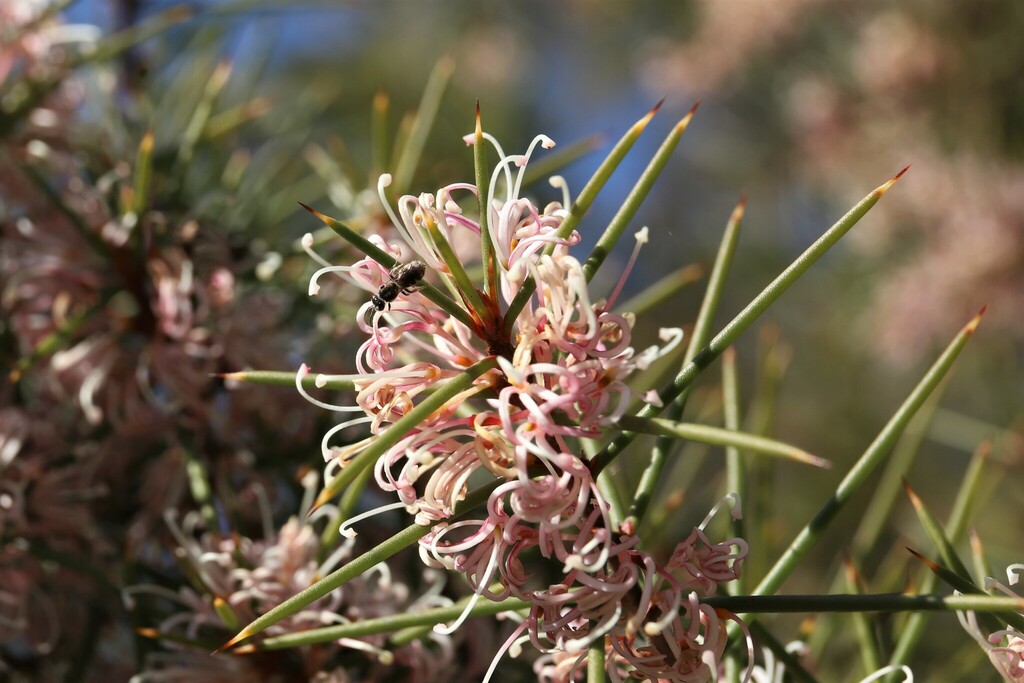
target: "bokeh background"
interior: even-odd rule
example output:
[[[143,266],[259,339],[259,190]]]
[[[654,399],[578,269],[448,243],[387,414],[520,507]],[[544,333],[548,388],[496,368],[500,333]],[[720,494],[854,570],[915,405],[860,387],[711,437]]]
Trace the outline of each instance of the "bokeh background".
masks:
[[[876,0],[696,0],[632,3],[577,0],[560,3],[436,2],[196,3],[194,17],[118,57],[109,67],[118,74],[120,112],[104,110],[112,99],[91,96],[112,86],[86,69],[80,108],[96,120],[118,120],[109,139],[83,142],[79,153],[131,157],[144,129],[155,131],[156,160],[179,158],[204,90],[222,63],[232,68],[212,105],[212,117],[195,159],[176,181],[175,196],[197,203],[252,264],[266,264],[282,313],[273,324],[279,357],[260,352],[269,369],[291,369],[308,357],[342,372],[353,343],[344,341],[347,315],[304,300],[308,264],[296,257],[296,239],[317,227],[298,200],[345,220],[374,220],[375,196],[364,191],[391,161],[373,157],[373,102],[387,93],[386,136],[404,135],[403,115],[416,109],[433,73],[451,71],[410,188],[417,192],[472,175],[472,157],[459,138],[472,130],[475,101],[479,100],[485,127],[509,149],[521,149],[538,132],[587,152],[561,169],[574,193],[582,187],[612,140],[663,97],[665,104],[585,221],[583,248],[593,243],[668,129],[699,99],[702,104],[673,159],[634,222],[651,228],[651,241],[630,281],[629,295],[688,263],[711,264],[725,221],[742,192],[748,205],[738,254],[719,319],[722,324],[851,205],[909,163],[912,169],[850,235],[788,293],[738,346],[745,402],[759,396],[748,425],[834,461],[831,472],[808,471],[788,464],[758,464],[749,512],[758,527],[749,570],[755,581],[814,512],[950,338],[984,303],[991,306],[922,433],[920,453],[906,477],[944,517],[972,452],[984,438],[995,442],[974,522],[994,568],[1023,560],[1024,502],[1024,31],[1024,5],[1017,0],[914,0],[897,4]],[[989,669],[969,674],[983,660],[949,615],[934,616],[913,668],[924,681],[996,680]],[[676,508],[656,534],[668,548],[718,497],[722,469],[719,454],[688,448],[681,478],[691,485],[662,493]],[[904,546],[928,547],[909,505],[900,498],[886,522],[884,549],[864,558],[863,573],[873,591],[899,590],[912,572]],[[786,592],[826,591],[862,515],[867,494],[859,497],[786,586]],[[141,23],[173,5],[143,0],[77,0],[64,11],[67,22],[95,24],[108,33]],[[692,323],[703,286],[696,282],[638,322],[640,340],[652,339],[659,325]],[[849,623],[839,621],[820,653],[823,680],[847,680],[854,655]],[[290,443],[282,468],[318,467],[316,429],[303,425],[313,435]],[[782,640],[812,635],[816,625],[803,617],[773,620]],[[708,373],[702,417],[717,425],[715,373]],[[296,422],[325,420],[311,405]],[[629,253],[625,249],[605,271],[617,274]],[[530,192],[556,199],[556,191],[537,183]],[[254,330],[247,342],[261,351],[265,341]]]

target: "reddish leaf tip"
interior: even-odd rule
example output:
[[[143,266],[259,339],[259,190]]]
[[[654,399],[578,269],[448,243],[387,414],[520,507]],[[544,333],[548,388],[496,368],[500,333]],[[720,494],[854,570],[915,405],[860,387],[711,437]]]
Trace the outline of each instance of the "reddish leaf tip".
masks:
[[[187,5],[182,4],[173,7],[167,11],[166,17],[172,21],[183,21],[193,16],[194,12],[192,8]]]
[[[917,509],[921,509],[923,506],[923,502],[911,486],[905,477],[901,477],[902,485],[913,506]]]
[[[700,100],[698,100],[688,112],[678,123],[676,126],[676,130],[680,131],[684,130],[688,125],[694,116],[700,104]]]
[[[975,527],[971,527],[968,531],[969,542],[973,555],[982,556],[984,552],[983,545],[979,535]]]
[[[329,225],[330,218],[324,214],[309,206],[300,201],[299,204],[301,206],[324,223]]]
[[[221,653],[232,647],[249,636],[248,629],[244,629],[242,631],[224,644],[212,652],[211,655],[216,655]]]
[[[438,60],[436,68],[444,75],[449,76],[454,72],[456,63],[454,57],[450,55],[445,55]]]
[[[213,78],[226,81],[230,74],[233,68],[233,63],[228,59],[221,59],[216,66],[213,73]]]
[[[330,496],[325,496],[326,490],[321,492],[321,493],[313,503],[307,512],[305,518],[307,520],[318,510],[330,501]]]
[[[637,122],[634,127],[642,131],[659,110],[666,99],[663,98],[643,117]]]
[[[966,334],[972,334],[977,328],[988,309],[989,304],[985,304],[965,327]]]
[[[922,554],[916,551],[908,546],[905,546],[908,551],[916,558],[926,565],[930,569],[933,571],[937,571],[941,569],[939,565],[926,557]]]
[[[991,456],[994,447],[992,438],[989,437],[982,440],[979,444],[974,453],[975,456],[982,460],[986,460]]]
[[[741,194],[738,202],[734,208],[730,218],[730,222],[737,223],[743,219],[747,203],[747,195],[745,192]]]
[[[907,165],[888,181],[874,190],[874,194],[879,197],[883,195],[894,184],[910,169],[911,165]]]
[[[844,555],[843,562],[844,570],[849,580],[852,584],[859,585],[861,582],[861,576],[859,571],[853,560],[849,555]]]
[[[681,280],[685,282],[692,282],[701,279],[705,274],[707,270],[707,266],[704,263],[696,262],[686,266],[678,271],[677,272]]]

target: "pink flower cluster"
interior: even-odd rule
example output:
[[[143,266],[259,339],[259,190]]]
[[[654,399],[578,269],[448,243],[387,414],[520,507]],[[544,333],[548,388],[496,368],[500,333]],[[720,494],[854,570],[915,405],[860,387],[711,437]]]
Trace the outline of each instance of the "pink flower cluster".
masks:
[[[992,664],[1005,680],[1012,683],[1024,683],[1024,634],[1015,628],[1009,627],[985,635],[974,612],[957,612],[958,619],[963,627],[979,644],[987,654]],[[1008,586],[1018,585],[1024,572],[1024,564],[1014,564],[1007,567],[1007,585],[988,577],[985,583],[986,591],[996,590],[1010,597],[1021,597]]]
[[[572,680],[590,644],[603,640],[608,649],[607,668],[614,681],[629,678],[675,681],[705,681],[716,677],[726,641],[723,616],[698,600],[714,593],[720,583],[737,578],[747,547],[741,538],[713,544],[700,526],[682,542],[664,567],[639,548],[639,537],[617,528],[586,460],[580,454],[583,440],[601,438],[622,416],[635,396],[624,380],[676,347],[683,338],[681,329],[662,329],[663,344],[638,352],[631,346],[632,316],[612,309],[637,252],[608,300],[593,300],[582,264],[568,252],[580,235],[559,233],[571,203],[564,179],[551,178],[564,197],[541,208],[520,195],[526,166],[537,146],[549,148],[555,143],[539,135],[523,155],[506,155],[494,138],[487,136],[501,158],[490,179],[486,233],[477,219],[467,215],[454,197],[462,196],[477,204],[476,185],[457,182],[433,194],[400,197],[397,215],[383,195],[391,176],[383,175],[377,189],[401,241],[389,242],[376,234],[368,239],[401,263],[419,259],[469,308],[476,326],[466,326],[418,291],[403,293],[382,311],[367,302],[359,311],[358,326],[367,336],[356,357],[356,375],[317,376],[317,383],[349,378],[357,389],[355,405],[331,405],[311,398],[300,382],[310,371],[303,365],[297,376],[298,391],[318,405],[341,412],[362,413],[327,432],[322,445],[328,480],[428,394],[480,361],[496,359],[496,366],[406,434],[376,461],[375,478],[421,525],[434,525],[419,547],[424,564],[463,573],[475,594],[461,619],[438,633],[455,631],[481,595],[495,601],[513,596],[530,602],[529,612],[495,658],[525,639],[547,655],[537,662],[541,680]],[[488,236],[498,278],[493,297],[483,291],[484,311],[475,311],[453,276],[451,254],[477,253]],[[319,279],[334,274],[367,291],[367,299],[392,279],[389,269],[368,257],[350,266],[332,266],[314,253],[307,235],[305,248],[323,267],[310,279],[310,295],[320,292]],[[500,482],[488,499],[485,518],[451,520],[474,475],[489,473]],[[348,446],[331,445],[339,430],[369,423],[371,436]],[[529,278],[536,291],[513,321],[505,320],[510,305]],[[637,234],[637,248],[648,238],[645,228]],[[447,241],[451,249],[438,248],[438,239]]]
[[[699,598],[714,595],[719,584],[737,579],[747,544],[740,538],[713,545],[702,531],[709,518],[678,545],[666,565],[660,567],[650,555],[638,549],[638,537],[609,531],[607,512],[596,489],[590,489],[589,514],[576,520],[560,517],[580,510],[578,500],[561,508],[554,502],[560,487],[542,479],[536,488],[549,491],[547,507],[536,506],[537,515],[506,515],[501,488],[491,498],[488,519],[478,523],[477,532],[459,542],[447,542],[448,527],[434,532],[421,552],[427,564],[436,563],[464,573],[477,592],[497,601],[512,596],[531,602],[531,609],[503,647],[513,647],[521,637],[547,656],[538,661],[540,680],[569,681],[586,656],[586,648],[604,639],[608,673],[613,681],[635,678],[663,681],[706,681],[716,677],[727,642],[723,618],[736,618],[701,604]],[[530,580],[541,569],[531,555],[556,560],[562,564],[563,578],[544,587]],[[529,487],[520,487],[519,495],[509,495],[508,507],[521,509]],[[500,586],[487,588],[495,579]]]
[[[178,556],[201,592],[185,587],[176,594],[154,585],[141,585],[125,590],[125,601],[132,607],[136,594],[152,592],[182,604],[184,608],[160,622],[159,633],[176,635],[183,643],[199,642],[205,630],[230,630],[252,619],[328,574],[352,556],[354,542],[345,542],[324,559],[318,557],[322,545],[312,523],[325,515],[334,524],[338,510],[326,505],[305,522],[294,516],[274,532],[269,509],[265,510],[265,539],[253,539],[240,534],[198,533],[203,523],[197,513],[189,513],[179,522],[173,513],[166,514],[168,525],[178,543]],[[438,571],[424,576],[428,589],[411,600],[411,589],[395,577],[383,563],[268,630],[274,635],[450,605],[452,601],[442,595],[443,577]],[[407,667],[409,683],[426,683],[451,679],[454,665],[455,644],[450,636],[432,633],[429,643],[417,641],[394,650],[388,649],[385,635],[341,639],[304,651],[302,672],[290,671],[309,681],[349,681],[345,668],[337,665],[340,653],[362,653],[367,661],[359,664],[368,670],[368,680],[393,680],[394,666]],[[171,652],[156,652],[147,657],[143,673],[133,679],[137,683],[169,683],[197,677],[194,646],[170,644]],[[232,663],[221,665],[210,662],[199,666],[211,666],[210,680],[238,680],[238,674],[246,680],[277,680],[272,672],[252,670]],[[315,486],[315,474],[306,484]],[[233,615],[232,621],[225,621],[225,613]],[[211,659],[207,650],[201,656]]]
[[[48,3],[43,0],[6,0],[0,7],[0,86],[23,75],[37,80],[52,75],[48,72],[63,59],[62,48],[75,43],[91,43],[98,39],[100,32],[97,27],[89,25],[67,25],[47,15],[52,13]]]
[[[8,680],[7,658],[49,658],[61,647],[80,646],[78,630],[67,626],[85,620],[87,599],[97,589],[84,575],[50,560],[39,548],[46,548],[65,556],[81,557],[84,561],[95,561],[109,555],[112,548],[101,535],[90,505],[105,493],[92,464],[77,447],[67,444],[78,434],[56,417],[16,407],[0,408],[0,645],[0,680]]]

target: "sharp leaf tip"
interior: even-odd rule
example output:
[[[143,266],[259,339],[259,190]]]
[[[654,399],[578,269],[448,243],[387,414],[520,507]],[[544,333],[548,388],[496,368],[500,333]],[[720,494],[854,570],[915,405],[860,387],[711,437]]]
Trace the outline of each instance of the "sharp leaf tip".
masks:
[[[665,100],[663,98],[643,117],[635,124],[634,128],[642,131],[660,109]]]
[[[977,328],[987,311],[990,304],[985,304],[965,327],[966,334],[972,334]]]
[[[923,507],[923,502],[909,483],[905,477],[901,477],[902,485],[905,492],[910,499],[912,504],[915,508],[920,509]]]

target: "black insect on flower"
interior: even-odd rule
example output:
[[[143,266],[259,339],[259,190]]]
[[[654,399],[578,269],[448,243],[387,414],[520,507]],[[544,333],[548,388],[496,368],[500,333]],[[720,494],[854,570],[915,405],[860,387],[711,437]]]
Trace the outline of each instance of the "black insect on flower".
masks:
[[[399,264],[389,271],[390,280],[381,285],[376,295],[371,296],[371,304],[379,311],[383,311],[401,294],[411,294],[423,278],[427,267],[425,262],[418,260],[414,260],[406,264]]]

